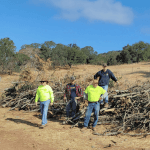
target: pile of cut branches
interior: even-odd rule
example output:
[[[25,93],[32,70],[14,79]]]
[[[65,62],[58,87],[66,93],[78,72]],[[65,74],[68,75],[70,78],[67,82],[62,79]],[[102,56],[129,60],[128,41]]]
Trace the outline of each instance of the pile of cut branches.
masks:
[[[97,135],[114,135],[122,133],[127,134],[126,132],[131,131],[137,131],[141,134],[133,134],[136,135],[145,134],[149,134],[148,131],[150,131],[150,96],[149,98],[150,90],[150,81],[134,86],[126,90],[114,90],[109,92],[109,101],[110,109],[103,109],[103,105],[101,105],[100,115],[99,118],[98,125],[105,124],[109,124],[111,128],[103,133]],[[6,97],[0,100],[0,106],[5,107],[10,107],[10,111],[15,109],[19,110],[32,111],[38,111],[40,110],[39,106],[35,106],[35,101],[34,103],[37,88],[39,83],[35,82],[30,83],[25,81],[25,85],[21,83],[19,88],[16,88],[16,84],[11,88],[6,90],[5,93]],[[61,79],[52,79],[53,82],[49,83],[54,92],[55,98],[55,102],[54,106],[50,108],[53,116],[61,115],[65,117],[66,113],[66,105],[63,101],[63,97],[65,86],[69,81],[68,79],[71,75],[68,74]],[[87,106],[82,97],[78,102],[78,109],[76,114],[74,117],[68,118],[64,121],[64,124],[71,123],[72,127],[77,126],[83,123],[84,118]],[[90,76],[86,77],[84,82],[82,81],[80,82],[80,86],[85,89],[93,78],[92,74]],[[94,118],[92,114],[90,123],[92,123]]]
[[[119,91],[120,90],[112,91],[109,95],[109,104],[111,105],[111,109],[101,111],[98,124],[113,124],[112,128],[104,132],[103,135],[113,135],[121,133],[125,134],[125,132],[133,131],[142,132],[148,134],[150,134],[146,132],[150,131],[150,101],[149,97],[150,91],[150,82],[146,82],[140,85],[138,85],[133,87],[128,89],[129,90]],[[141,135],[141,133],[139,134],[133,134],[136,135]]]
[[[0,100],[0,106],[4,108],[7,107],[12,107],[8,110],[17,110],[34,111],[39,111],[40,109],[38,105],[37,107],[35,104],[35,100],[36,92],[37,88],[34,88],[40,83],[35,82],[31,83],[27,82],[26,81],[23,85],[18,88],[18,86],[15,86],[19,83],[15,83],[15,85],[11,88],[5,90],[5,96],[4,98]],[[63,98],[63,91],[58,92],[58,89],[62,88],[57,83],[55,84],[54,84],[52,88],[53,88],[54,93],[56,101],[56,102]],[[37,104],[39,105],[39,103]]]
[[[110,108],[108,109],[101,109],[100,112],[98,123],[98,125],[109,125],[110,129],[108,129],[103,133],[97,133],[97,135],[116,135],[121,133],[124,134],[133,135],[133,136],[145,134],[149,134],[150,128],[150,101],[149,97],[150,91],[150,82],[147,82],[140,85],[135,86],[126,90],[115,90],[110,92],[109,95],[109,102]],[[70,127],[78,126],[83,123],[86,110],[86,105],[84,101],[80,101],[79,106],[79,110],[75,116],[71,118],[67,118],[64,122],[64,124],[66,123],[70,123],[73,125]],[[93,114],[92,114],[90,123],[91,125],[94,119],[94,118]],[[130,134],[127,132],[132,131],[138,132],[139,133]],[[100,106],[103,107],[103,105]]]

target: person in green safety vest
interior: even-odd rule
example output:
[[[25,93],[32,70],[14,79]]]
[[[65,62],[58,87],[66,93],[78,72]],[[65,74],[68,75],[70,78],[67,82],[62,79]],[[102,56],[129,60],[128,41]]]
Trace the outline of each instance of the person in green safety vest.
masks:
[[[95,127],[97,125],[99,113],[100,107],[100,103],[99,103],[102,98],[101,99],[101,95],[102,95],[106,93],[106,89],[105,91],[102,87],[98,86],[98,80],[93,80],[93,84],[88,86],[85,91],[85,92],[88,96],[87,95],[88,104],[87,109],[84,120],[84,127],[80,130],[82,131],[86,130],[88,126],[90,119],[91,113],[94,112],[94,121],[92,126],[92,130],[95,132],[96,132]]]
[[[35,103],[37,107],[37,103],[40,98],[40,106],[42,117],[42,121],[41,128],[44,128],[47,123],[47,116],[49,104],[53,105],[54,97],[52,88],[48,85],[48,80],[47,78],[43,78],[40,80],[41,84],[38,88],[36,93],[35,102]]]

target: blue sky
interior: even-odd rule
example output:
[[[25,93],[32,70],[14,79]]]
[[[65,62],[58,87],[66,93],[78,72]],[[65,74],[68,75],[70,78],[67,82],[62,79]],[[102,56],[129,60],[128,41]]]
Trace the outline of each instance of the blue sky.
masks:
[[[97,53],[102,53],[114,50],[122,50],[122,48],[128,44],[132,45],[137,42],[142,41],[150,43],[150,0],[85,0],[1,0],[0,3],[0,39],[7,37],[14,41],[16,47],[16,51],[19,51],[21,46],[25,44],[38,43],[43,43],[46,41],[54,41],[56,44],[61,43],[67,45],[71,43],[76,43],[79,47],[92,46]]]

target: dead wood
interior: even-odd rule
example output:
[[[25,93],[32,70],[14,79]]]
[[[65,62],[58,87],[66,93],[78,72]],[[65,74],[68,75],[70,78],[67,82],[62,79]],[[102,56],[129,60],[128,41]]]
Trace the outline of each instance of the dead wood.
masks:
[[[108,135],[127,134],[127,132],[132,131],[140,130],[141,134],[149,134],[150,128],[150,100],[149,96],[150,92],[150,83],[146,82],[139,86],[133,86],[133,87],[126,90],[115,90],[110,92],[109,95],[109,103],[110,107],[109,109],[105,109],[101,108],[99,119],[97,124],[99,125],[104,124],[110,124],[112,130],[106,131],[102,134],[98,134],[101,135]],[[1,100],[0,102],[0,106],[5,107],[11,107],[8,111],[16,109],[20,110],[24,110],[27,112],[39,111],[39,102],[37,107],[35,104],[34,99],[35,101],[36,88],[32,89],[25,88],[29,85],[23,87],[26,89],[24,91],[14,90],[16,88],[12,88],[10,93],[10,89],[5,91],[6,98]],[[65,76],[63,80],[58,81],[54,81],[52,85],[51,86],[54,92],[55,100],[54,106],[49,106],[49,111],[51,111],[53,115],[53,117],[57,117],[59,115],[66,117],[66,103],[64,103],[63,99],[63,95],[68,76]],[[84,118],[86,111],[87,106],[85,102],[82,97],[78,102],[78,107],[79,107],[75,116],[70,118],[66,118],[65,122],[64,120],[64,124],[68,123],[72,124],[71,128],[72,127],[78,126],[80,123],[83,124]],[[91,122],[92,123],[94,119],[93,114],[92,114],[90,123]],[[87,87],[87,84],[83,83],[83,87]],[[85,80],[91,79],[91,77]],[[141,135],[139,134],[134,134],[137,135]],[[70,112],[72,111],[71,109]]]

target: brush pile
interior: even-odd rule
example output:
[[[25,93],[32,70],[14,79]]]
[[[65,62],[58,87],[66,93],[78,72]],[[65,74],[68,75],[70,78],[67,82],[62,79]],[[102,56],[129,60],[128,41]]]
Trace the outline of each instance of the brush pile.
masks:
[[[150,100],[149,96],[150,92],[150,82],[147,82],[140,85],[141,86],[137,85],[135,86],[126,90],[121,91],[117,90],[111,91],[109,94],[109,102],[110,108],[108,109],[101,109],[99,118],[98,125],[109,125],[110,129],[108,129],[103,133],[97,133],[97,135],[116,135],[121,133],[124,134],[133,135],[133,136],[145,134],[149,134],[150,128]],[[84,123],[83,122],[86,110],[86,105],[83,101],[79,104],[80,108],[77,114],[72,118],[68,118],[64,123],[64,124],[70,122],[72,125],[72,127],[77,126]],[[133,131],[139,132],[138,133],[130,134],[126,132]],[[91,118],[90,124],[93,124],[92,123],[94,119],[93,114]],[[103,107],[103,105],[100,106]]]
[[[109,95],[109,102],[111,106],[111,108],[107,110],[101,111],[98,124],[109,124],[113,125],[111,129],[109,129],[102,134],[100,135],[115,135],[121,133],[125,134],[125,132],[133,131],[140,132],[140,134],[133,134],[136,135],[141,135],[141,131],[144,134],[150,134],[150,133],[147,132],[150,131],[150,100],[149,96],[150,92],[150,82],[147,82],[140,85],[137,85],[133,87],[128,89],[129,90],[119,91],[120,90],[112,91]]]
[[[150,131],[150,96],[149,98],[150,90],[150,81],[138,84],[126,90],[113,90],[109,92],[109,101],[110,109],[103,109],[103,105],[101,105],[100,115],[99,118],[98,125],[103,125],[101,124],[107,125],[109,124],[110,129],[108,129],[103,133],[97,135],[116,135],[121,133],[125,134],[129,131],[137,131],[141,133],[135,135],[145,134],[149,134],[148,131]],[[26,70],[21,76],[22,80],[14,84],[12,88],[5,90],[5,97],[0,100],[0,106],[4,108],[5,107],[10,107],[10,110],[40,111],[39,106],[35,106],[35,101],[34,103],[37,87],[39,86],[39,82],[36,81],[28,82],[28,80],[34,79],[30,77],[30,71]],[[66,113],[66,103],[63,103],[63,96],[66,84],[69,83],[69,77],[73,75],[68,73],[64,77],[60,78],[55,78],[55,76],[51,76],[51,80],[50,85],[54,91],[55,101],[54,106],[52,106],[48,109],[51,111],[53,117],[61,116],[65,117]],[[81,97],[78,103],[78,107],[77,112],[75,116],[71,118],[67,118],[63,124],[70,123],[73,125],[70,127],[79,126],[84,123],[83,122],[87,106],[87,103]],[[77,82],[84,90],[90,83],[93,78],[92,74],[81,80],[81,76],[76,76]],[[93,118],[93,114],[91,118],[90,125],[93,121],[94,117]]]
[[[18,86],[15,85],[14,87],[10,88],[5,91],[5,99],[4,97],[1,101],[0,99],[0,106],[4,107],[2,108],[8,107],[12,107],[8,110],[17,110],[34,111],[38,111],[40,110],[39,106],[36,106],[35,105],[35,100],[36,92],[37,88],[34,88],[40,83],[36,82],[31,83],[25,82],[18,90]],[[56,83],[52,88],[54,92],[55,100],[56,103],[61,100],[63,96],[63,92],[59,92],[57,91],[61,89],[61,86]],[[39,103],[37,104],[39,105]]]
[[[36,78],[35,76],[30,69],[26,69],[21,72],[19,81],[13,83],[13,86],[10,88],[5,90],[5,93],[3,93],[3,97],[0,101],[0,106],[4,108],[7,107],[11,107],[10,110],[17,110],[34,111],[38,111],[40,110],[39,106],[36,106],[35,105],[35,99],[37,87],[40,85],[39,81],[42,77],[42,75],[47,76],[47,78],[49,78],[52,80],[49,80],[49,84],[53,90],[55,99],[55,104],[57,108],[58,106],[57,102],[58,103],[63,103],[63,97],[66,84],[68,84],[70,81],[70,77],[75,74],[68,72],[64,77],[60,78],[56,78],[54,75],[55,71],[54,72],[51,76],[45,74],[45,72],[39,72],[39,73]],[[82,84],[83,89],[87,84],[86,82],[86,84]],[[81,76],[76,76],[76,79],[79,79],[80,77]],[[88,77],[86,78],[90,78],[92,77]],[[61,107],[60,104],[59,106]],[[39,103],[37,104],[39,105]],[[56,112],[55,114],[57,114]]]

